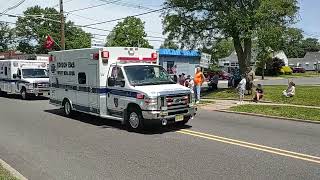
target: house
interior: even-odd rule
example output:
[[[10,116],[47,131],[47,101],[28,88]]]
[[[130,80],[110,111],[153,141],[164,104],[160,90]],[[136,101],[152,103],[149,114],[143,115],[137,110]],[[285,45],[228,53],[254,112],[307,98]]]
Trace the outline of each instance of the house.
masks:
[[[319,69],[320,61],[320,52],[307,52],[304,58],[290,58],[289,61],[289,66],[292,67],[301,67],[308,71],[313,71],[317,69]]]
[[[225,69],[223,70],[227,71],[231,68],[239,67],[238,58],[236,52],[234,51],[227,57],[221,59],[220,58],[218,63],[220,68]],[[286,66],[288,66],[288,59],[284,51],[277,51],[279,52],[274,52],[273,55],[274,59],[276,57],[283,60]],[[254,50],[252,53],[251,64],[252,67],[255,67],[256,63],[257,54]]]
[[[183,73],[187,75],[194,75],[196,67],[209,68],[209,64],[211,57],[211,55],[194,50],[186,50],[164,49],[159,49],[159,64],[163,67],[171,74],[181,74]]]

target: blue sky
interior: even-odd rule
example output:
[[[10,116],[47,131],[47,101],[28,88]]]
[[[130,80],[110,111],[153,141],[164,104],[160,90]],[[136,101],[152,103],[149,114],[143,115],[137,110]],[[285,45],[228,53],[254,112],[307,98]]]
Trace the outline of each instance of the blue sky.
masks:
[[[100,21],[114,19],[128,16],[129,15],[137,14],[145,12],[146,10],[115,5],[112,4],[77,12],[67,15],[67,19],[74,21],[76,24],[81,25],[89,24],[94,22],[93,20],[85,19],[88,18]],[[320,16],[320,0],[299,0],[300,2],[299,22],[293,26],[300,28],[304,31],[306,36],[310,36],[320,38],[320,23],[317,21]],[[164,37],[162,34],[162,26],[160,13],[154,13],[139,17],[145,22],[145,26],[148,36]],[[29,7],[36,5],[39,5],[43,7],[54,7],[60,0],[26,0],[22,5],[7,13],[14,14],[20,14]],[[69,11],[94,5],[103,4],[102,0],[65,0],[65,11]],[[161,8],[161,6],[164,0],[123,0],[120,2],[127,2],[132,3],[153,9]],[[0,12],[7,8],[12,6],[21,0],[0,0]],[[163,39],[159,38],[148,38],[153,46],[157,48],[159,47]],[[95,27],[110,30],[115,26],[116,22],[104,24],[95,26]],[[87,29],[83,29],[89,32],[103,35],[107,35],[107,32]],[[15,18],[5,16],[1,16],[0,20],[15,22]],[[105,39],[105,36],[96,36],[97,39]],[[79,17],[79,15],[86,17],[86,18]]]

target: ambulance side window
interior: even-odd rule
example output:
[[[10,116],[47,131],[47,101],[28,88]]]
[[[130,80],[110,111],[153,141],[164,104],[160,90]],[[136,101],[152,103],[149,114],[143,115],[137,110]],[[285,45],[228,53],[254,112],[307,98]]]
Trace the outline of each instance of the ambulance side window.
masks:
[[[79,74],[78,72],[78,83],[81,84],[86,84],[86,74],[84,72],[80,72]]]
[[[6,66],[5,68],[5,76],[9,75],[8,74],[8,70]]]
[[[115,80],[119,81],[124,80],[124,76],[122,71],[120,67],[114,67],[113,66],[112,71],[111,77],[115,78]]]

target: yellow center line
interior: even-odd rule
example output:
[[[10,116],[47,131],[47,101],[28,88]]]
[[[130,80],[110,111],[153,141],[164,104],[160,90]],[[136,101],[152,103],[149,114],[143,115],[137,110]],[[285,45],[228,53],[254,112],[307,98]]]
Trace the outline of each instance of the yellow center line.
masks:
[[[279,155],[288,157],[292,158],[306,161],[315,163],[320,164],[320,157],[313,156],[305,154],[299,153],[294,152],[270,147],[257,144],[251,143],[246,142],[228,138],[217,136],[199,132],[187,130],[181,130],[176,132],[180,133],[185,134],[197,137],[211,140],[220,142],[239,146],[261,151]]]

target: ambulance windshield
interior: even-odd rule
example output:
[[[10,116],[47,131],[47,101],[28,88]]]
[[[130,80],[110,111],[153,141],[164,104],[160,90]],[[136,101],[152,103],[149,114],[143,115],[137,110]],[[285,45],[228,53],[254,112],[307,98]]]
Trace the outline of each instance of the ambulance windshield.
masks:
[[[126,73],[128,79],[131,85],[135,86],[150,85],[170,84],[175,84],[175,83],[171,78],[167,72],[160,66],[148,65],[137,65],[135,66],[125,66],[124,69]]]
[[[23,78],[48,78],[48,74],[47,70],[43,69],[22,69],[22,74]]]

